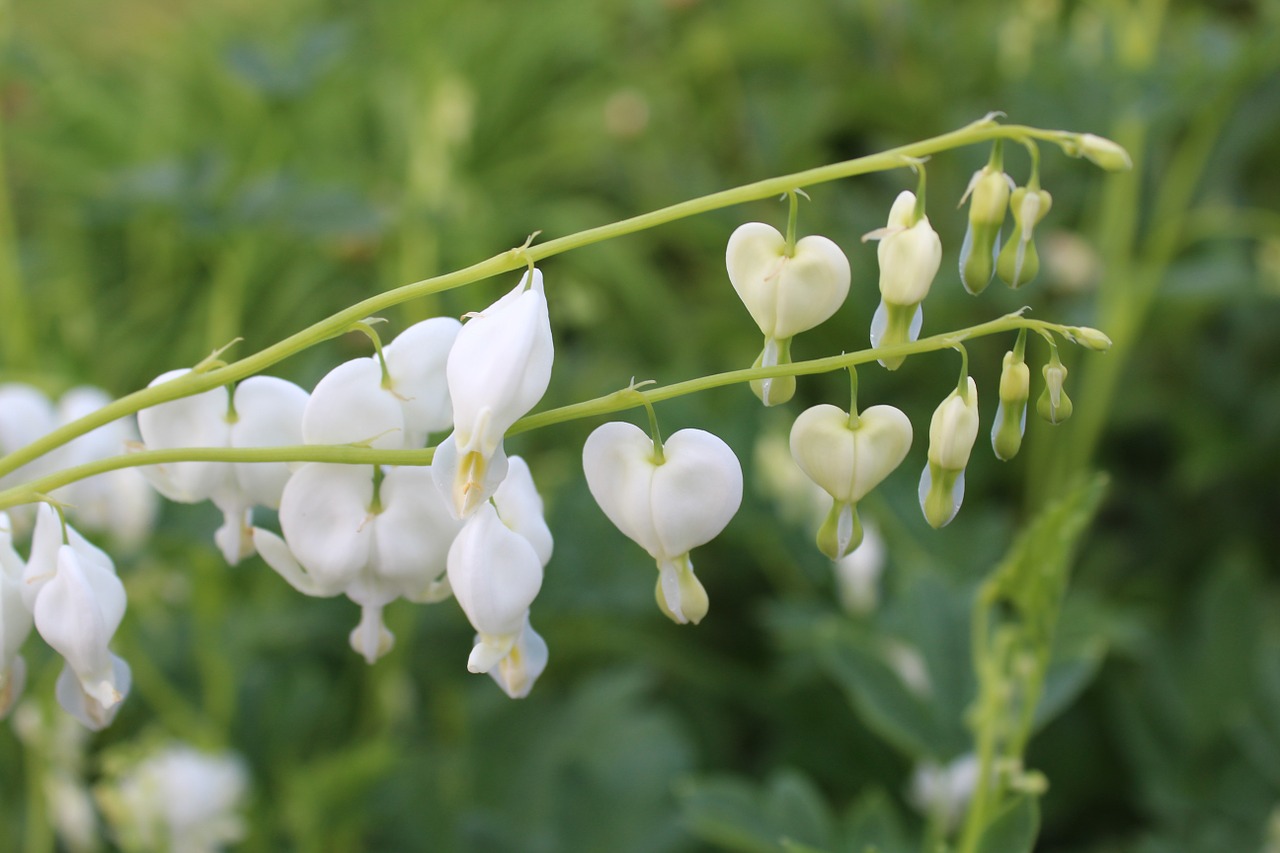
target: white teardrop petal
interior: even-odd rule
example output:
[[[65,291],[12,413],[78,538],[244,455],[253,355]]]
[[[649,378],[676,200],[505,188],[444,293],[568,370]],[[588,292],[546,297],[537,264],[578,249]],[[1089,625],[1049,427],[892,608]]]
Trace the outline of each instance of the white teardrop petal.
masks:
[[[405,441],[403,409],[398,399],[382,386],[382,373],[380,363],[375,358],[359,358],[340,364],[323,377],[312,392],[303,413],[302,434],[305,443],[331,445],[362,444],[381,449],[402,449]]]

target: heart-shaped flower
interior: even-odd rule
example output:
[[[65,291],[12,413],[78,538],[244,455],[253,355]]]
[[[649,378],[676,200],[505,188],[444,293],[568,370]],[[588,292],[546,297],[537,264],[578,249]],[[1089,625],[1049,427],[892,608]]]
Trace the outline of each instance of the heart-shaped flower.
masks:
[[[822,404],[802,412],[792,427],[790,442],[792,454],[801,470],[833,498],[833,507],[818,534],[818,546],[832,559],[840,559],[858,546],[862,537],[855,504],[891,473],[904,459],[912,443],[913,431],[909,420],[899,409],[885,405],[872,406],[854,417],[834,405]]]
[[[972,377],[964,376],[957,388],[948,395],[935,411],[930,423],[930,441],[927,464],[923,470],[919,487],[919,499],[926,519],[934,528],[941,528],[953,519],[962,503],[964,495],[964,474],[979,428],[979,416],[976,384]]]
[[[726,251],[726,266],[731,283],[765,337],[764,348],[754,367],[768,367],[788,363],[791,337],[825,322],[843,304],[848,292],[851,278],[849,261],[838,246],[827,238],[815,235],[802,238],[788,251],[787,240],[774,227],[753,221],[742,225],[731,234]],[[779,377],[752,382],[752,389],[766,405],[775,405],[790,399],[794,392],[794,377]]]
[[[720,534],[741,504],[743,478],[737,457],[724,441],[700,429],[679,430],[659,448],[645,431],[627,422],[610,422],[596,429],[587,439],[583,453],[584,472],[589,489],[605,514],[621,531],[647,551],[658,562],[659,578],[656,594],[660,608],[677,623],[699,622],[708,610],[706,591],[693,573],[689,552]]]

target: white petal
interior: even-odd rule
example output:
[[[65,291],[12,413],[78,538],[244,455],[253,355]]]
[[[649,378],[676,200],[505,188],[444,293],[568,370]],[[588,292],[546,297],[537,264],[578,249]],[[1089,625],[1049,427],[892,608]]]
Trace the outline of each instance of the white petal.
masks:
[[[460,457],[455,437],[451,434],[436,448],[431,467],[433,481],[454,518],[465,519],[492,496],[508,474],[509,462],[501,441],[489,457],[482,456],[479,451],[470,451]]]
[[[263,560],[295,589],[305,595],[317,597],[331,597],[342,593],[346,588],[348,582],[347,578],[339,578],[331,588],[323,586],[303,569],[282,538],[262,528],[253,528],[253,541],[256,550]]]
[[[48,644],[63,657],[74,671],[84,691],[106,708],[120,700],[113,682],[111,657],[107,647],[124,614],[126,598],[123,586],[116,575],[89,561],[82,563],[73,546],[65,545],[59,549],[56,576],[45,584],[35,602],[34,619],[36,628]]]
[[[15,660],[19,650],[32,629],[33,623],[31,614],[23,599],[22,593],[24,565],[13,547],[7,514],[0,512],[0,676],[4,675],[7,669]]]
[[[776,229],[762,223],[747,223],[736,229],[730,238],[726,252],[726,264],[731,282],[764,335],[768,337],[785,339],[812,328],[825,321],[840,307],[848,293],[850,278],[849,262],[837,245],[825,237],[811,235],[796,242],[792,257],[785,256],[786,240]]]
[[[532,286],[524,290],[528,272],[514,290],[467,322],[458,334],[447,363],[448,384],[454,410],[455,435],[461,455],[474,450],[487,457],[494,453],[509,427],[532,408],[542,397],[549,383],[553,357],[553,344],[541,272],[534,271]]]
[[[227,421],[229,398],[226,388],[215,388],[205,392],[144,409],[138,413],[138,428],[143,444],[150,450],[202,447],[227,447],[229,440],[229,427]],[[202,462],[179,462],[139,469],[163,495],[176,502],[195,503],[208,499],[228,477],[227,467],[224,463]],[[148,387],[153,387],[190,372],[186,368],[165,373],[153,380]]]
[[[401,403],[391,392],[382,387],[381,366],[375,358],[360,358],[340,364],[323,377],[312,392],[303,414],[302,435],[306,443],[331,445],[364,444],[381,449],[400,449],[405,446],[404,415]]]
[[[383,622],[381,606],[363,606],[360,623],[350,632],[349,641],[354,651],[364,657],[367,663],[372,664],[394,647],[394,637]]]
[[[447,381],[446,366],[448,355],[463,324],[452,318],[438,317],[419,322],[405,330],[383,349],[392,384],[391,390],[400,398],[404,411],[405,427],[409,437],[406,446],[421,447],[428,434],[449,429],[452,424],[452,409]]]
[[[533,546],[543,566],[549,562],[553,548],[553,537],[544,517],[543,502],[537,490],[528,465],[522,457],[509,457],[508,473],[493,495],[493,501],[501,520],[510,528],[526,538]]]
[[[658,467],[653,476],[652,507],[656,530],[666,555],[673,557],[685,553],[717,536],[737,512],[741,502],[743,483],[741,468],[734,452],[718,437],[700,429],[685,429],[674,433],[664,444],[665,463]]]
[[[297,471],[285,487],[279,513],[281,528],[289,549],[321,589],[345,588],[368,563],[373,534],[369,510],[373,494],[373,468],[365,466],[319,463],[309,463]]]
[[[531,544],[523,537],[503,525],[491,504],[485,504],[470,518],[456,538],[448,554],[448,577],[456,598],[474,628],[483,636],[510,637],[512,643],[522,628],[527,611],[539,591],[542,581],[541,563]],[[474,671],[484,672],[493,667],[491,663]]]
[[[637,426],[626,422],[609,422],[595,429],[585,442],[583,452],[584,475],[591,494],[604,513],[619,530],[657,559],[665,556],[655,524],[651,496],[655,465],[653,460],[654,448],[651,437]]]
[[[527,697],[537,679],[545,669],[548,661],[548,648],[546,642],[532,627],[526,619],[522,632],[516,642],[506,656],[487,672],[510,698],[517,699]]]
[[[275,377],[255,376],[242,381],[236,388],[233,400],[238,420],[230,427],[230,446],[236,448],[290,446],[302,444],[302,417],[309,398],[307,392],[295,384]],[[278,507],[282,490],[290,475],[290,466],[286,463],[236,463],[234,467],[239,490],[249,505],[260,505],[273,508]]]
[[[405,466],[389,468],[381,484],[380,494],[383,511],[374,521],[374,570],[379,580],[400,595],[416,600],[432,596],[446,572],[449,549],[462,525],[452,514],[434,485],[430,468]]]
[[[76,675],[68,665],[63,667],[56,684],[56,697],[61,707],[88,728],[94,731],[102,730],[112,722],[123,700],[129,693],[131,686],[131,671],[124,659],[111,654],[111,684],[114,691],[113,701],[104,703],[85,692]]]

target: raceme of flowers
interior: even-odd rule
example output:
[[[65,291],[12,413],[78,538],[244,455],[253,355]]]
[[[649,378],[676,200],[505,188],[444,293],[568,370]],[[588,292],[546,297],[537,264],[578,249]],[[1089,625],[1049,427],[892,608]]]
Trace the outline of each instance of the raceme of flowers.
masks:
[[[548,663],[548,646],[532,625],[531,612],[554,548],[529,463],[505,451],[506,432],[540,401],[550,383],[554,346],[542,273],[531,267],[510,292],[462,321],[437,317],[413,325],[382,347],[368,322],[358,325],[374,339],[375,354],[338,364],[309,391],[283,379],[261,376],[144,409],[134,429],[127,420],[101,427],[5,478],[5,485],[117,454],[127,447],[245,449],[309,444],[419,450],[438,438],[430,465],[186,461],[116,471],[68,485],[35,511],[29,556],[24,561],[13,542],[33,520],[28,508],[0,517],[0,717],[22,692],[27,671],[19,650],[33,629],[65,660],[55,693],[61,706],[91,730],[109,725],[130,688],[130,668],[110,647],[125,610],[126,592],[110,557],[78,532],[76,524],[127,547],[144,539],[155,518],[154,496],[142,484],[177,502],[212,501],[224,516],[214,543],[232,566],[256,553],[291,586],[307,596],[345,596],[360,608],[349,638],[352,649],[372,664],[395,645],[382,614],[397,599],[426,604],[454,598],[476,632],[466,668],[489,675],[513,699],[527,695]],[[743,473],[737,455],[723,440],[701,429],[681,429],[663,441],[651,408],[651,432],[624,422],[605,423],[591,433],[582,451],[585,482],[606,517],[655,561],[657,607],[676,624],[698,623],[709,614],[710,599],[690,556],[729,525],[743,498]],[[904,412],[883,403],[859,411],[854,400],[848,410],[822,403],[798,414],[788,442],[793,463],[832,501],[816,539],[834,565],[884,557],[878,538],[872,557],[853,557],[864,539],[857,504],[905,460],[913,441],[913,427]],[[850,264],[835,242],[815,235],[794,240],[794,218],[787,237],[764,223],[747,223],[731,234],[725,254],[729,280],[765,339],[756,367],[775,368],[789,363],[792,338],[832,318],[850,290]],[[881,302],[871,325],[872,346],[888,347],[916,340],[922,324],[922,307],[939,267],[941,244],[924,211],[922,177],[920,193],[904,192],[894,201],[886,226],[863,239],[878,239]],[[971,183],[973,202],[960,275],[975,294],[995,273],[1020,286],[1035,270],[1032,229],[1050,206],[1035,180],[1012,192],[996,157]],[[963,499],[964,474],[979,427],[977,386],[966,370],[932,417],[919,497],[926,521],[938,528],[953,519]],[[33,387],[0,385],[0,451],[7,453],[108,402],[103,392],[76,388],[55,405]],[[1029,392],[1024,333],[1004,363],[992,443],[998,458],[1010,459],[1020,447]],[[1038,410],[1054,424],[1070,415],[1064,368],[1053,345]],[[788,402],[795,390],[794,376],[753,381],[752,389],[767,407]],[[1014,256],[1005,264],[999,235],[1007,205],[1015,209]],[[277,510],[279,533],[254,523],[258,506]],[[1076,329],[1090,348],[1106,348],[1102,333]],[[189,371],[174,369],[156,378],[157,386]],[[906,357],[897,353],[880,361],[892,370]]]

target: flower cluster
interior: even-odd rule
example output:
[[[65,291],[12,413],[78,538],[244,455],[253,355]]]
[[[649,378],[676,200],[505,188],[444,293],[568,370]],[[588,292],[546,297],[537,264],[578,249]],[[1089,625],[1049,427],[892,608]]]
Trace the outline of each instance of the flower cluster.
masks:
[[[59,704],[93,730],[109,724],[130,688],[130,667],[109,649],[127,600],[111,559],[71,526],[109,532],[125,543],[142,538],[155,515],[154,498],[140,483],[179,503],[213,502],[224,518],[213,539],[229,565],[257,555],[294,589],[310,597],[344,596],[361,609],[349,645],[371,665],[394,647],[383,613],[392,602],[434,603],[454,598],[476,632],[466,668],[490,675],[510,697],[525,697],[548,663],[548,648],[529,618],[554,546],[530,466],[504,446],[509,430],[540,402],[549,385],[555,351],[542,273],[531,265],[513,289],[487,307],[458,320],[440,317],[414,324],[384,346],[368,320],[354,325],[372,339],[375,354],[338,364],[309,391],[281,378],[255,376],[141,409],[135,433],[126,421],[109,424],[67,443],[52,457],[12,472],[6,482],[111,456],[128,444],[153,452],[201,448],[202,453],[82,480],[57,492],[36,511],[28,560],[15,551],[10,517],[0,513],[0,716],[12,706],[26,679],[20,648],[33,629],[66,661],[56,689]],[[702,429],[685,428],[662,440],[649,396],[631,387],[650,415],[650,433],[626,422],[606,422],[589,435],[582,452],[583,478],[606,517],[655,561],[655,602],[676,624],[698,623],[709,614],[709,594],[694,570],[691,552],[720,534],[740,508],[743,470],[729,444]],[[915,433],[906,413],[888,404],[857,408],[857,376],[849,359],[852,398],[847,410],[825,402],[800,412],[789,431],[789,455],[829,509],[817,527],[817,544],[848,581],[847,607],[855,612],[870,607],[884,550],[875,536],[866,549],[857,505],[907,459]],[[728,278],[764,338],[751,388],[767,407],[787,403],[796,391],[795,374],[787,371],[793,338],[834,317],[850,291],[850,262],[834,241],[817,235],[795,239],[796,191],[787,236],[761,222],[745,223],[730,236],[725,255]],[[885,226],[863,237],[878,240],[880,303],[871,322],[870,340],[882,365],[893,371],[911,354],[941,347],[917,345],[926,300],[941,264],[942,245],[925,212],[924,165],[911,160],[920,184],[895,198]],[[960,267],[961,283],[975,295],[997,274],[1014,288],[1028,282],[1038,267],[1032,230],[1052,205],[1034,170],[1026,186],[1016,188],[1002,170],[998,147],[965,194],[973,198]],[[965,473],[979,428],[978,388],[956,335],[964,361],[957,384],[933,414],[918,496],[924,517],[934,528],[950,523],[963,502]],[[109,402],[102,392],[76,388],[55,404],[28,386],[0,385],[0,450],[8,452]],[[1024,327],[1004,364],[991,443],[998,458],[1011,459],[1020,449],[1030,391]],[[1063,387],[1067,374],[1050,333],[1038,324],[1051,349],[1037,410],[1053,424],[1066,419],[1073,408]],[[300,456],[247,450],[322,445],[324,462],[226,461]],[[1110,343],[1096,330],[1056,327],[1057,333],[1095,350]],[[277,511],[279,532],[260,525],[259,507]],[[150,384],[161,388],[192,371],[166,371]],[[1014,232],[1001,250],[1005,210],[1013,212]]]

